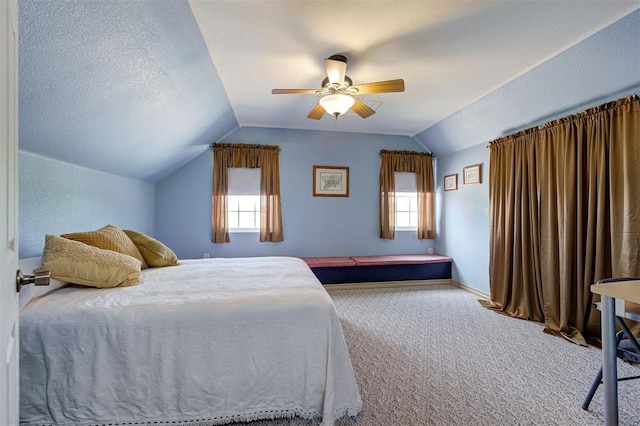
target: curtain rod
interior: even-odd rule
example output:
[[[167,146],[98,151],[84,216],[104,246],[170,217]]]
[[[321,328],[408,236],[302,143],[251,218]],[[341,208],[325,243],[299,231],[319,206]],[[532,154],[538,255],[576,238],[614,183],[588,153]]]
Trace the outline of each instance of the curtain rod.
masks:
[[[216,147],[225,148],[235,148],[256,149],[276,149],[280,150],[280,147],[276,145],[251,144],[247,143],[238,143],[216,142],[218,143],[213,143],[208,146],[212,149]]]
[[[580,112],[574,114],[570,114],[563,117],[547,121],[544,125],[540,125],[532,127],[507,135],[495,139],[489,142],[489,144],[485,147],[488,148],[494,143],[533,132],[565,122],[591,115],[629,103],[639,101],[640,97],[636,94],[631,94],[613,101],[609,101],[599,105],[587,108]]]

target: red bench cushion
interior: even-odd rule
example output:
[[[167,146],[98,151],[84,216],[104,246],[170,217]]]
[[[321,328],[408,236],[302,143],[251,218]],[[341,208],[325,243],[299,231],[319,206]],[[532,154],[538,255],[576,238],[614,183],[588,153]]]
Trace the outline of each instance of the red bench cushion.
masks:
[[[318,267],[337,267],[352,266],[356,266],[356,262],[348,257],[306,257],[302,258],[311,268]]]
[[[408,255],[389,255],[367,256],[337,257],[308,257],[302,258],[311,268],[318,267],[335,267],[358,266],[409,264],[444,263],[452,261],[451,257],[434,254],[410,254]]]
[[[350,258],[355,261],[357,266],[385,265],[404,264],[414,264],[437,263],[451,262],[451,258],[447,256],[428,254],[410,254],[408,255],[392,255],[370,256],[354,256]]]

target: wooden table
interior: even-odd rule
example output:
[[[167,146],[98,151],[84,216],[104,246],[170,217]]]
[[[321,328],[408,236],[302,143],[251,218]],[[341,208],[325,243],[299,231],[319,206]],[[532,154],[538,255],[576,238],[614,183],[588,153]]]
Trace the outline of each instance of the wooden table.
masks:
[[[621,281],[591,285],[591,292],[601,295],[602,360],[604,392],[604,420],[605,426],[613,426],[618,425],[617,371],[616,316],[624,317],[640,322],[640,280]]]

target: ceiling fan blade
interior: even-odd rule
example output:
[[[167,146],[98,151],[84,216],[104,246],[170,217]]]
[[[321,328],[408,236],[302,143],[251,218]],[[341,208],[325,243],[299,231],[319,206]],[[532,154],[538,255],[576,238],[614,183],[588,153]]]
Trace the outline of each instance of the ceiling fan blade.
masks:
[[[396,79],[394,80],[383,81],[363,84],[352,86],[358,89],[357,95],[369,94],[381,93],[398,92],[403,92],[405,88],[404,87],[404,79]]]
[[[361,101],[357,99],[354,98],[355,102],[351,109],[363,119],[375,114],[375,111]]]
[[[321,119],[326,111],[325,110],[322,106],[318,103],[310,112],[307,116],[307,118],[317,120]]]
[[[316,94],[317,90],[318,89],[273,89],[271,94]]]

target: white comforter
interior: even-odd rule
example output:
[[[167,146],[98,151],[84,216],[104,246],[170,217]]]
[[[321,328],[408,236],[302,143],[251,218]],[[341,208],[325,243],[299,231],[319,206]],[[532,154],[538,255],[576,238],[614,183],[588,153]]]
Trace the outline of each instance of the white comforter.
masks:
[[[20,313],[20,417],[23,424],[86,425],[100,423],[115,425],[148,422],[167,424],[209,425],[269,418],[300,416],[304,418],[323,417],[323,424],[332,425],[337,417],[359,414],[362,405],[340,323],[330,297],[304,262],[298,258],[265,257],[251,258],[183,260],[179,266],[144,270],[144,283],[133,287],[109,289],[66,287],[32,300]]]

